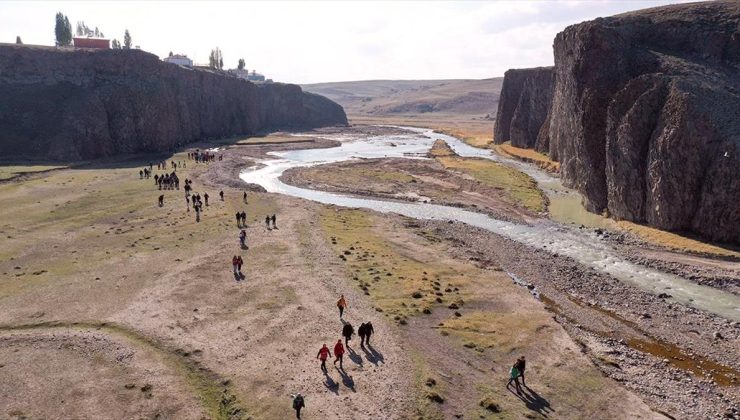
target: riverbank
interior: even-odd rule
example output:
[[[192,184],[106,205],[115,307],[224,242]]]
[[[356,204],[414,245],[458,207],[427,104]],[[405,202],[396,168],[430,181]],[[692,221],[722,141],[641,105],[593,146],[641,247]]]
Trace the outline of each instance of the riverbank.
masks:
[[[4,336],[29,361],[53,357],[57,366],[91,366],[79,370],[74,383],[55,382],[51,372],[28,399],[9,399],[1,415],[40,417],[60,403],[54,396],[75,395],[76,403],[111,397],[127,405],[132,416],[173,414],[180,418],[247,418],[287,418],[291,415],[289,393],[306,394],[306,417],[358,418],[543,417],[656,417],[656,408],[682,418],[721,415],[727,404],[718,400],[716,390],[735,400],[737,387],[702,387],[692,399],[658,380],[642,388],[622,386],[652,375],[614,357],[652,361],[642,350],[627,350],[608,359],[623,367],[625,376],[603,377],[614,365],[594,366],[597,345],[579,337],[575,322],[562,322],[566,316],[595,331],[620,325],[604,315],[594,327],[585,322],[597,309],[571,309],[571,295],[601,295],[597,286],[614,288],[605,302],[597,305],[634,321],[629,308],[614,308],[633,298],[662,312],[667,306],[632,288],[625,288],[579,264],[458,223],[424,222],[392,214],[337,207],[272,193],[248,192],[248,203],[243,203],[244,184],[229,178],[242,167],[259,166],[270,151],[322,147],[353,136],[404,135],[399,129],[353,127],[351,132],[331,130],[302,134],[315,142],[246,138],[242,145],[200,144],[200,148],[217,147],[222,159],[209,164],[194,164],[183,151],[167,159],[188,162],[177,174],[194,181],[194,191],[211,196],[199,223],[187,209],[182,190],[157,190],[152,180],[139,180],[138,171],[148,160],[84,169],[62,169],[25,180],[0,185],[0,198],[12,205],[3,222],[4,247],[0,252],[0,322]],[[737,366],[737,325],[714,325],[707,315],[674,303],[676,318],[657,316],[636,321],[647,337],[681,346],[683,351],[724,365]],[[372,350],[362,351],[353,339],[344,372],[332,369],[322,376],[314,356],[321,344],[337,341],[342,326],[334,302],[343,293],[350,303],[345,318],[356,327],[369,319],[376,328]],[[0,390],[19,390],[15,381],[25,368],[13,351],[0,352]],[[528,356],[527,388],[520,397],[504,387],[508,369],[519,354]],[[83,330],[68,350],[55,350],[17,328],[24,327],[64,337]],[[234,212],[248,213],[247,249],[239,249]],[[103,338],[119,343],[121,360],[96,359]],[[507,276],[507,270],[534,284],[549,301],[539,302]],[[237,283],[231,271],[231,256],[243,255],[245,280]],[[171,389],[186,402],[173,412],[159,397]],[[278,229],[266,229],[263,217],[276,213]],[[125,369],[125,375],[110,381],[110,365]],[[142,370],[142,366],[162,372],[157,384]],[[679,365],[674,376],[699,379]],[[673,342],[667,328],[683,321]],[[565,307],[564,315],[551,319],[557,305]],[[704,332],[721,332],[716,345]],[[165,195],[163,208],[155,205],[160,194]],[[650,392],[666,396],[663,404]],[[620,335],[634,331],[619,326]],[[223,189],[226,201],[217,199]]]

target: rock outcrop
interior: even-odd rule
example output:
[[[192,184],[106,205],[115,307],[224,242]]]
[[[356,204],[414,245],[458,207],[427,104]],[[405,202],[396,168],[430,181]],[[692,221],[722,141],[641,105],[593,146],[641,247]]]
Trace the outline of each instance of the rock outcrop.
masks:
[[[586,22],[568,27],[556,37],[554,44],[555,64],[555,86],[550,111],[541,129],[547,130],[549,156],[560,162],[563,182],[584,194],[586,208],[594,212],[608,211],[612,217],[644,223],[666,230],[692,232],[716,241],[740,243],[740,76],[740,2],[706,2],[659,7]]]
[[[128,153],[164,151],[197,140],[250,134],[274,129],[307,128],[348,123],[341,106],[321,96],[303,92],[299,86],[279,83],[257,84],[205,69],[190,69],[162,62],[154,55],[138,50],[73,50],[6,44],[0,46],[0,152],[4,158],[38,158],[56,160],[78,160]]]
[[[510,141],[513,146],[524,148],[548,149],[547,134],[542,134],[543,140],[538,148],[538,141],[552,101],[554,82],[554,75],[552,66],[528,69],[511,69],[506,72],[500,95],[494,130],[494,143],[499,144]]]

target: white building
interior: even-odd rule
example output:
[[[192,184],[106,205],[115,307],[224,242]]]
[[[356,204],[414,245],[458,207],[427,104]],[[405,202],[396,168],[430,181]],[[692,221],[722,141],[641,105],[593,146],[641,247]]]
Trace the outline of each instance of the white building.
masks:
[[[266,81],[265,76],[261,74],[257,73],[253,70],[251,73],[245,69],[230,69],[229,72],[239,78],[251,81]]]
[[[164,58],[163,61],[170,63],[188,67],[193,67],[193,61],[185,55],[175,54]]]

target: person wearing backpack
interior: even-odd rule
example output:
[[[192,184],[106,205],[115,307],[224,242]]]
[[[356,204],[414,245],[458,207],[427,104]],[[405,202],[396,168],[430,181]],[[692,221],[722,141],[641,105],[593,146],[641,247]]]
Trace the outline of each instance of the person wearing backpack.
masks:
[[[345,323],[342,330],[342,334],[345,339],[345,345],[348,349],[350,347],[348,343],[355,331],[354,330],[353,326],[348,322],[346,323]]]
[[[299,419],[302,417],[300,415],[301,409],[305,407],[305,401],[303,396],[299,393],[298,393],[294,395],[291,395],[292,400],[292,406],[293,408],[296,412],[296,418]]]

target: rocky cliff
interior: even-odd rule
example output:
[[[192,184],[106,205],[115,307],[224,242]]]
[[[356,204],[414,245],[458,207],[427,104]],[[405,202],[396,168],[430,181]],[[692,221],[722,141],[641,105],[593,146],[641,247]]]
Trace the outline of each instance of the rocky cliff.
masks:
[[[190,69],[162,62],[154,55],[138,50],[73,50],[5,44],[0,46],[0,154],[5,158],[42,158],[56,160],[78,160],[125,153],[164,151],[196,140],[249,134],[279,128],[305,128],[348,123],[341,106],[321,96],[304,92],[296,85],[272,83],[256,84],[208,70]]]
[[[546,119],[552,101],[554,82],[554,75],[552,66],[528,69],[511,69],[506,72],[500,95],[494,130],[494,142],[500,144],[509,141],[516,147],[545,149],[548,147],[546,133],[542,135],[544,139],[541,146],[537,147],[540,132]]]
[[[596,212],[607,210],[613,217],[646,223],[667,230],[694,232],[713,240],[740,243],[740,66],[740,2],[707,2],[653,8],[607,18],[602,18],[568,27],[556,37],[554,44],[555,64],[555,86],[550,110],[541,130],[547,130],[549,155],[560,162],[563,182],[583,192],[587,209]]]

